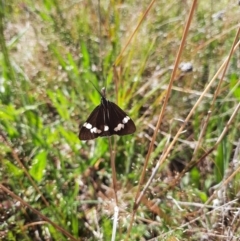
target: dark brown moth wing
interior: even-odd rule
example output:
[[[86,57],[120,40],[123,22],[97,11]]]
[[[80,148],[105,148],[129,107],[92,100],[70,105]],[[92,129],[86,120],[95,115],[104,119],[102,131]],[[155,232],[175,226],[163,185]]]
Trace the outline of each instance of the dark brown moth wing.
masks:
[[[130,117],[119,107],[114,103],[109,101],[108,102],[108,109],[109,113],[108,114],[109,118],[107,118],[107,125],[109,125],[109,129],[110,135],[112,135],[116,134],[122,136],[122,135],[126,135],[134,133],[136,131],[136,127],[134,123]]]
[[[102,108],[101,104],[94,109],[84,124],[81,126],[79,134],[79,139],[82,140],[89,140],[94,139],[101,135],[102,131],[101,126],[104,126],[103,119],[103,117],[101,117],[102,113]]]

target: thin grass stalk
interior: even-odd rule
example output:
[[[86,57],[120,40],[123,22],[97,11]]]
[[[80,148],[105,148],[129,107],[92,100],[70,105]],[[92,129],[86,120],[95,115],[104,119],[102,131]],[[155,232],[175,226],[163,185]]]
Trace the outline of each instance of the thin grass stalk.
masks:
[[[101,13],[101,9],[100,0],[98,0],[98,15],[99,21],[98,32],[99,38],[98,36],[99,46],[99,61],[98,65],[99,65],[98,67],[99,69],[102,73],[102,75],[100,75],[100,79],[102,77],[104,78],[103,68],[102,55],[102,32],[101,19],[102,21]],[[106,87],[106,78],[105,80],[105,89]]]
[[[146,17],[156,0],[152,0],[148,7],[142,16],[134,31],[133,32],[130,36],[120,53],[116,59],[116,60],[113,65],[114,66],[118,66],[119,62],[120,63],[123,56],[123,54],[128,46],[132,40],[132,39],[136,33],[143,21]]]
[[[117,180],[116,176],[115,159],[115,155],[113,150],[112,147],[111,137],[108,137],[109,141],[110,153],[111,162],[112,176],[112,186],[114,193],[115,197],[114,214],[113,220],[112,235],[111,241],[114,241],[116,237],[116,233],[118,220],[119,209],[118,206],[117,189]]]
[[[9,79],[11,80],[14,85],[16,81],[15,76],[9,56],[8,51],[8,50],[4,36],[4,10],[5,6],[4,5],[4,1],[0,0],[0,45],[2,53],[3,53],[5,65],[7,66],[7,71]]]
[[[197,1],[197,0],[192,4],[192,5],[188,18],[184,31],[183,36],[176,59],[168,88],[164,102],[159,117],[150,145],[145,161],[143,170],[139,184],[138,189],[136,196],[135,202],[135,206],[136,208],[139,204],[142,196],[138,198],[139,194],[140,188],[143,183],[145,176],[146,169],[148,164],[151,153],[153,149],[156,138],[166,109],[167,105],[171,92],[172,87],[176,74],[179,65],[180,59],[183,49],[186,39],[188,31],[190,27],[191,19],[192,21],[194,11],[196,7]]]
[[[58,230],[67,237],[74,241],[79,241],[79,239],[77,239],[69,233],[64,229],[58,225],[56,224],[37,210],[31,207],[31,205],[30,205],[22,199],[7,188],[3,185],[0,182],[0,189],[1,189],[8,194],[14,199],[17,200],[22,204],[31,210],[31,211],[37,215],[42,219],[53,226],[55,228]]]
[[[136,211],[139,205],[144,193],[139,194],[140,192],[141,186],[143,183],[145,176],[145,174],[149,159],[152,152],[157,135],[161,124],[171,92],[172,85],[176,75],[178,66],[179,66],[180,59],[187,36],[193,16],[197,3],[197,0],[194,0],[192,4],[189,15],[187,19],[187,23],[186,23],[178,53],[176,58],[173,71],[171,76],[170,81],[164,102],[158,120],[155,131],[152,138],[148,151],[144,164],[143,170],[140,179],[137,192],[136,195],[133,208],[133,213],[131,217],[130,225],[128,229],[127,236],[125,240],[127,241],[130,235],[130,231],[131,231]]]
[[[116,205],[118,206],[117,190],[117,179],[116,175],[115,160],[115,155],[113,150],[112,147],[111,137],[108,137],[109,141],[110,155],[111,162],[112,176],[112,185],[114,192]]]
[[[240,225],[240,219],[239,221],[240,212],[240,208],[237,213],[233,214],[235,215],[231,223],[230,227],[234,227],[232,229],[232,238],[231,236],[230,241],[233,239],[233,233],[235,233],[235,232]],[[237,147],[236,148],[233,159],[233,163],[234,161],[236,162],[238,161],[237,158],[238,155],[240,155],[240,138],[239,138]]]
[[[114,207],[114,213],[113,224],[113,228],[111,241],[115,241],[116,237],[116,232],[117,228],[118,220],[119,209],[117,205]]]
[[[113,67],[113,81],[115,85],[115,89],[116,99],[116,103],[118,106],[118,84],[119,80],[118,82],[119,78],[118,80],[118,74],[116,68],[116,66],[115,65],[111,66]]]

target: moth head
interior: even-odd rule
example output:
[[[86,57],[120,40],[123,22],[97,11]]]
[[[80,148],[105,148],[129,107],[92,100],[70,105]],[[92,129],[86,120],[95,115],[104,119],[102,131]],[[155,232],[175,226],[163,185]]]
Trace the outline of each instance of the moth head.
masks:
[[[101,93],[104,98],[106,98],[106,90],[104,86],[101,90]]]

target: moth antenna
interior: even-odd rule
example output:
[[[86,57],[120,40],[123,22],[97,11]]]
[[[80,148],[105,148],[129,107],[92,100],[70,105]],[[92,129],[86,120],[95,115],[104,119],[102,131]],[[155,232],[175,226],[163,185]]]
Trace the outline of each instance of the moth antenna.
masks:
[[[101,89],[101,93],[96,86],[95,86],[91,80],[89,80],[91,84],[92,84],[95,89],[100,95],[101,96],[105,98],[105,95],[103,91]],[[102,89],[106,89],[104,88],[106,87],[102,88]]]

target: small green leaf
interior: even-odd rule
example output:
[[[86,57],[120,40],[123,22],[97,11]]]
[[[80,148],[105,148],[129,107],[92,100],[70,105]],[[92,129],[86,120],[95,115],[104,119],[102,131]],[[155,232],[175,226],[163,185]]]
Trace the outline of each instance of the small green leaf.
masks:
[[[8,173],[10,173],[12,176],[17,177],[21,176],[23,174],[23,170],[20,168],[16,166],[8,160],[4,159],[3,162],[6,169]]]
[[[33,159],[33,163],[31,168],[29,172],[34,179],[39,182],[41,181],[43,176],[46,165],[47,152],[46,151],[42,151]]]
[[[190,171],[192,181],[196,187],[198,187],[200,183],[199,184],[201,176],[200,175],[199,171],[195,166],[191,171],[191,173]]]
[[[230,78],[230,88],[233,92],[233,94],[237,100],[240,100],[240,87],[238,78],[237,74],[232,74],[232,76]]]
[[[202,201],[202,202],[206,202],[208,199],[208,198],[205,192],[198,191],[200,192],[198,194],[199,196]]]

